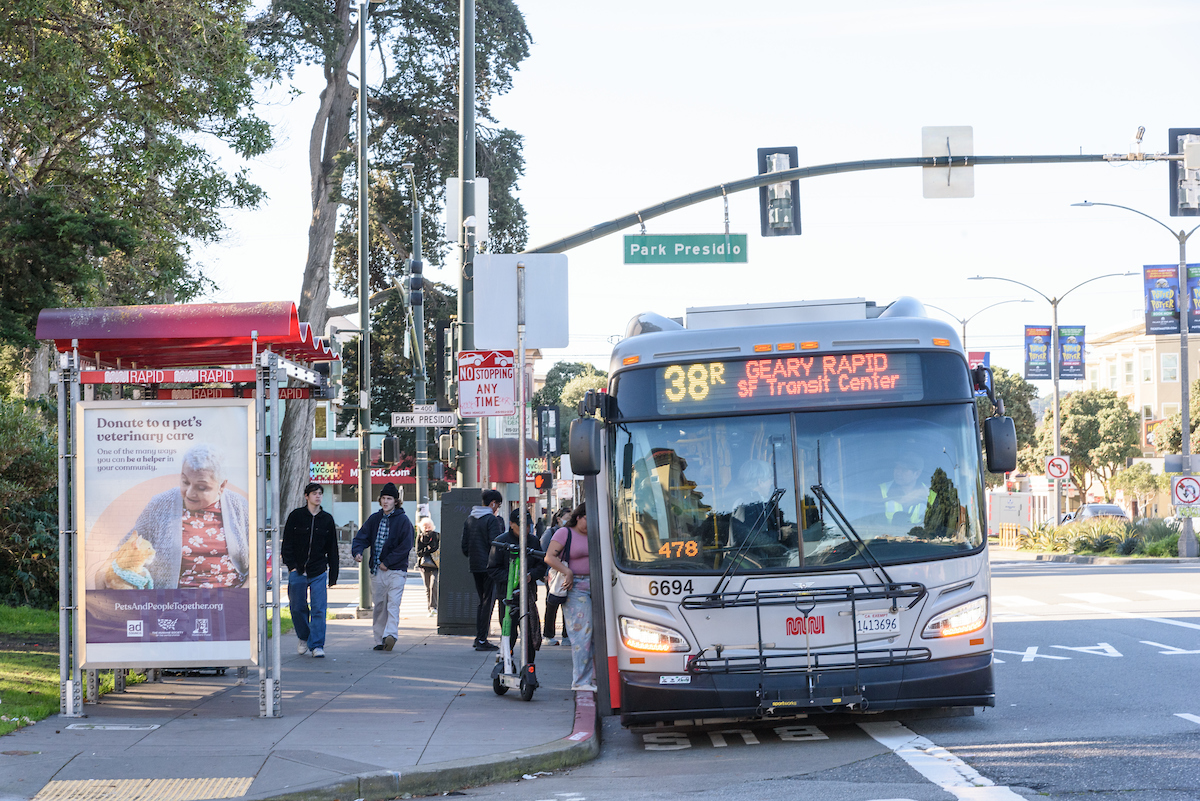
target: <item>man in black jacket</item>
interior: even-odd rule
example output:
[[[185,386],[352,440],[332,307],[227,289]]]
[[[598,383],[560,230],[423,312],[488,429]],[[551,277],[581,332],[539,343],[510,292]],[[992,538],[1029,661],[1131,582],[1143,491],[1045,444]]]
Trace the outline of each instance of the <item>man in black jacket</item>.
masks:
[[[323,658],[326,627],[327,588],[336,585],[339,567],[336,527],[332,516],[321,508],[323,490],[319,484],[309,483],[305,488],[306,506],[294,510],[290,513],[284,526],[281,557],[288,570],[288,586],[289,604],[295,632],[298,638],[297,652],[301,655],[311,651],[313,658]]]
[[[479,599],[474,647],[478,651],[496,651],[499,647],[487,641],[492,611],[496,600],[493,581],[488,572],[488,565],[492,542],[505,531],[497,512],[503,503],[503,496],[498,490],[486,489],[482,493],[482,506],[475,506],[464,523],[462,537],[462,551],[469,561],[469,569],[473,575]]]
[[[409,556],[414,544],[414,527],[402,508],[398,505],[399,493],[394,483],[388,482],[379,495],[380,511],[371,515],[353,539],[352,554],[357,562],[361,562],[363,552],[369,549],[373,613],[374,650],[391,651],[396,641],[398,630],[399,609],[407,575]]]

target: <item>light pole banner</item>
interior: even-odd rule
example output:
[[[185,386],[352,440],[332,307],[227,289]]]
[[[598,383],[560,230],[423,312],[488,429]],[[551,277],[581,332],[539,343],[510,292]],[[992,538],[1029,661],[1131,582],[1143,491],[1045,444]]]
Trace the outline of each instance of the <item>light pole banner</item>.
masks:
[[[253,402],[248,399],[174,401],[84,402],[76,404],[76,452],[79,458],[75,493],[80,531],[75,556],[77,595],[81,600],[80,648],[85,668],[251,665],[254,661],[257,627],[252,623],[255,604],[251,594],[258,582]]]
[[[1051,326],[1025,326],[1025,370],[1024,379],[1029,380],[1047,380],[1052,379],[1051,366],[1049,358],[1051,343]]]
[[[1200,264],[1187,264],[1186,268],[1187,274],[1187,297],[1189,302],[1188,313],[1188,333],[1200,333]]]
[[[1145,306],[1146,335],[1180,334],[1178,265],[1144,265]]]
[[[1059,378],[1069,380],[1077,379],[1081,380],[1085,379],[1085,326],[1059,326],[1058,331],[1059,355]]]

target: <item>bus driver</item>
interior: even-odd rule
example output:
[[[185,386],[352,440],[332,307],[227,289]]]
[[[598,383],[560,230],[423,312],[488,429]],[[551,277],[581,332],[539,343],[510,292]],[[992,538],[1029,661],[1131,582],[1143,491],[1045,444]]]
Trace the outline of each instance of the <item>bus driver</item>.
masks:
[[[893,480],[879,484],[884,506],[884,515],[889,523],[909,525],[923,525],[927,508],[933,505],[937,494],[920,480],[923,469],[923,459],[916,454],[906,453],[896,458],[893,467]]]

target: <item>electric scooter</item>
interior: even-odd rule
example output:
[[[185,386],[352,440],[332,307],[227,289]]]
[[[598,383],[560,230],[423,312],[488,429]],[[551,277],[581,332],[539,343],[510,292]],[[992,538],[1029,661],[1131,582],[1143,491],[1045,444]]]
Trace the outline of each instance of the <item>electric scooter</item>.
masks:
[[[494,693],[504,696],[510,688],[519,688],[522,700],[530,701],[538,684],[534,662],[526,662],[527,644],[529,640],[529,625],[527,581],[522,581],[522,562],[519,544],[506,545],[509,556],[508,564],[507,595],[500,601],[504,606],[502,625],[501,645],[492,673]],[[542,560],[545,555],[544,551],[526,550],[526,558]]]

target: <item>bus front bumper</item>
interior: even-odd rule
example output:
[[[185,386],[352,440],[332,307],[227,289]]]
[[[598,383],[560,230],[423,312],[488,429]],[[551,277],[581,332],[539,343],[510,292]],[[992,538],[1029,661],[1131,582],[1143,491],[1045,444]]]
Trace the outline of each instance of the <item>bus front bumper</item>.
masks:
[[[807,672],[783,673],[710,673],[691,675],[688,684],[662,684],[660,674],[620,671],[621,724],[630,725],[669,720],[712,717],[762,717],[791,715],[804,712],[849,712],[948,707],[989,707],[995,704],[991,653],[897,665],[859,668],[856,688],[854,670],[819,670],[811,678]],[[829,703],[811,704],[809,698],[833,701]]]

